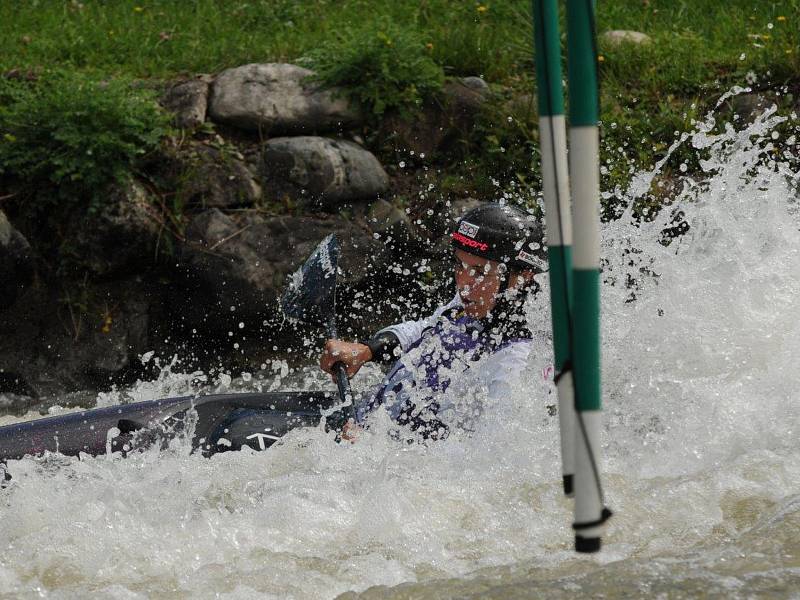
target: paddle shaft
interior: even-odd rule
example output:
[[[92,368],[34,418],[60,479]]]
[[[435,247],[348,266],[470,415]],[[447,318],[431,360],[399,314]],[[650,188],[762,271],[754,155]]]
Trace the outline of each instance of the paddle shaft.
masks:
[[[336,362],[333,366],[333,370],[336,376],[336,381],[341,401],[346,404],[349,399],[349,405],[345,406],[343,410],[347,419],[355,421],[355,407],[354,398],[350,386],[346,371],[346,365],[342,362]],[[338,339],[337,330],[335,320],[335,311],[328,321],[328,334],[331,339]]]

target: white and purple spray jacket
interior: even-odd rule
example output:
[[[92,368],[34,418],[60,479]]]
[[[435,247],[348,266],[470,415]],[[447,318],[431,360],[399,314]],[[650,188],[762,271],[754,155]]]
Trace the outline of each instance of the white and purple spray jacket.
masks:
[[[481,321],[465,314],[460,298],[457,294],[452,301],[440,307],[428,318],[416,321],[408,321],[385,328],[378,333],[390,332],[397,337],[402,354],[392,366],[379,387],[361,401],[356,411],[357,422],[363,422],[371,412],[382,406],[394,420],[420,433],[425,437],[442,438],[453,428],[473,430],[475,419],[483,412],[484,405],[509,398],[526,366],[533,344],[529,336],[501,338],[484,332],[485,326]]]

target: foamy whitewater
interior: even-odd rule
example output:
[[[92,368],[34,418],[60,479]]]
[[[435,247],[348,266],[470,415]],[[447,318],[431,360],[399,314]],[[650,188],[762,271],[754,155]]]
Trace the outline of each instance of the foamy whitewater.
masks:
[[[800,222],[797,197],[798,174],[771,158],[772,135],[791,135],[797,117],[768,111],[749,126],[715,125],[713,117],[677,141],[703,152],[704,177],[684,180],[673,205],[648,224],[634,225],[629,214],[603,226],[603,378],[605,411],[602,468],[608,505],[615,510],[600,555],[579,557],[572,551],[571,502],[562,497],[557,419],[546,408],[556,402],[553,387],[541,374],[552,361],[552,349],[542,335],[524,378],[526,384],[502,405],[487,410],[477,432],[426,446],[398,444],[387,437],[383,423],[361,434],[356,444],[338,444],[322,429],[296,430],[267,452],[232,452],[207,459],[191,454],[186,440],[129,457],[107,456],[82,460],[53,456],[11,462],[12,483],[0,491],[0,593],[3,597],[116,598],[350,598],[472,598],[573,597],[577,595],[695,597],[799,596],[800,584]],[[290,380],[285,365],[278,363],[235,379],[163,369],[159,380],[98,398],[101,405],[202,391],[317,388],[329,385],[312,367]],[[612,192],[630,202],[646,193],[661,167],[637,172],[630,190]],[[549,330],[548,294],[539,294],[529,307],[534,330]],[[691,229],[665,247],[661,232],[678,208]],[[353,379],[354,389],[366,389],[380,374],[374,369]]]

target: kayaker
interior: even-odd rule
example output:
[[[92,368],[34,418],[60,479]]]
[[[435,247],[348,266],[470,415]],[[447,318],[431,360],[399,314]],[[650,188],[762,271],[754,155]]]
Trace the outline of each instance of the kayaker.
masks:
[[[451,237],[454,254],[454,275],[457,291],[452,301],[440,307],[428,318],[400,323],[380,330],[368,341],[354,342],[332,339],[326,342],[319,366],[330,374],[335,362],[344,362],[349,377],[353,377],[364,364],[371,361],[392,366],[378,388],[356,403],[356,420],[360,426],[377,407],[383,407],[398,424],[406,425],[425,438],[442,439],[454,428],[471,429],[475,418],[483,411],[482,396],[490,402],[508,397],[524,369],[533,344],[524,308],[526,298],[538,288],[533,276],[547,270],[547,263],[542,224],[537,219],[519,208],[495,203],[487,203],[466,213],[457,223]],[[356,427],[349,425],[344,437],[352,437]]]

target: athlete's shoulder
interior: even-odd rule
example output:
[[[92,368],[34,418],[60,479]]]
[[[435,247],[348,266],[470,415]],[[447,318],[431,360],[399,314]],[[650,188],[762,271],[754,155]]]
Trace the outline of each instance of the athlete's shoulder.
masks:
[[[521,339],[509,342],[494,352],[481,358],[476,367],[478,377],[483,381],[492,397],[507,395],[509,386],[520,379],[528,367],[534,345],[531,339]]]
[[[482,378],[490,379],[515,377],[525,370],[529,361],[534,346],[531,340],[527,339],[506,341],[503,345],[491,352],[484,354],[479,360],[476,366],[479,370]]]
[[[404,351],[420,340],[423,332],[435,326],[437,322],[444,314],[463,305],[457,293],[454,298],[449,302],[438,307],[432,314],[425,318],[418,320],[411,320],[392,325],[383,329],[376,333],[376,335],[385,332],[393,333],[398,339],[401,347]]]
[[[516,339],[508,340],[493,353],[490,355],[493,360],[504,362],[507,361],[514,363],[520,362],[524,364],[527,360],[534,346],[534,340],[527,338]]]

